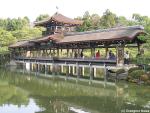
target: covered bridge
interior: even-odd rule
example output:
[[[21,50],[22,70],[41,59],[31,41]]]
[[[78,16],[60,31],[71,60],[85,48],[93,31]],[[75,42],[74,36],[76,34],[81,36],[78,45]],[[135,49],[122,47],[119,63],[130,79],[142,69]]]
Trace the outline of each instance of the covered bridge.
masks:
[[[91,51],[91,57],[96,55],[95,54],[95,48],[105,48],[106,50],[106,55],[108,52],[108,48],[116,48],[116,60],[117,64],[123,64],[124,62],[124,48],[127,46],[133,47],[137,47],[139,52],[140,50],[140,45],[144,42],[137,37],[142,34],[146,35],[145,34],[144,29],[142,26],[133,26],[121,27],[106,29],[102,29],[93,31],[81,32],[73,32],[72,29],[76,26],[80,25],[84,22],[77,20],[71,19],[62,15],[58,13],[56,13],[51,17],[46,20],[38,22],[35,22],[35,26],[41,26],[46,27],[46,32],[45,30],[42,37],[29,40],[20,41],[16,43],[9,46],[9,49],[13,51],[11,52],[15,54],[13,55],[22,55],[27,53],[31,53],[25,56],[30,57],[42,57],[45,55],[48,57],[56,57],[60,58],[63,50],[65,49],[66,51],[67,58],[72,57],[74,57],[74,53],[77,52],[79,56],[81,51],[85,50],[86,49],[90,49]],[[69,55],[70,53],[71,51],[71,55]]]

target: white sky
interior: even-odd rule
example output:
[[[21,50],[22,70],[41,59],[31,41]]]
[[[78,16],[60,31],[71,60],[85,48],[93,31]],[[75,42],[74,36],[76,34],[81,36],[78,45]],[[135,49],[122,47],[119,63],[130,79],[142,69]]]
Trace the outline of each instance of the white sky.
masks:
[[[37,16],[41,14],[49,14],[50,16],[54,14],[57,10],[56,11],[56,6],[60,7],[59,8],[58,12],[59,12],[66,16],[73,18],[78,16],[82,16],[84,13],[84,12],[88,10],[90,13],[91,14],[96,13],[100,15],[104,14],[103,13],[106,9],[110,9],[111,11],[119,16],[124,16],[130,19],[133,13],[138,13],[144,16],[149,16],[150,18],[150,0],[0,0],[0,18],[8,18],[6,17],[14,18],[28,16],[32,22],[33,21],[34,21]]]

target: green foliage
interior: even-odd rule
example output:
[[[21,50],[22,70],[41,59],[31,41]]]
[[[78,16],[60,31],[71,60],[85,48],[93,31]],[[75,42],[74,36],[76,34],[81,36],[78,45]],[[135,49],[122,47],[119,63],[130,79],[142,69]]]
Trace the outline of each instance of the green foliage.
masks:
[[[13,31],[22,29],[27,26],[29,26],[30,21],[29,21],[28,17],[24,17],[22,20],[21,18],[15,19],[16,18],[12,19],[9,18],[5,19],[0,19],[0,28],[1,28],[8,31]]]
[[[128,25],[129,23],[127,19],[123,16],[119,16],[118,18],[117,16],[117,24],[122,25]]]
[[[49,15],[47,14],[43,14],[39,15],[36,19],[36,21],[41,21],[49,17]]]
[[[41,29],[39,28],[28,28],[26,29],[13,31],[12,34],[13,36],[17,38],[17,40],[28,39],[29,39],[41,36],[42,34]]]
[[[1,47],[6,46],[12,43],[16,42],[16,37],[15,37],[8,31],[7,31],[0,29],[0,45]]]
[[[30,26],[30,21],[28,17],[23,17],[25,18],[9,19],[11,18],[4,19],[0,19],[0,48],[1,46],[0,51],[0,53],[4,53],[8,51],[8,46],[11,44],[15,43],[17,41],[24,39],[29,39],[41,36],[42,34],[42,30],[44,29],[40,28],[35,28]]]
[[[142,34],[138,36],[137,35],[138,40],[142,43],[142,42],[146,42],[147,38],[148,37]]]
[[[125,70],[123,69],[119,69],[115,72],[118,74],[125,73]]]
[[[150,62],[150,61],[149,57],[146,57],[143,55],[137,58],[137,64],[149,64]]]
[[[113,69],[111,70],[113,73],[120,74],[125,72],[125,70],[123,69]]]
[[[112,13],[108,8],[103,14],[102,18],[101,16],[100,24],[102,27],[103,28],[110,28],[116,25],[117,19],[116,15]]]
[[[133,72],[129,73],[129,77],[130,76],[134,79],[140,79],[141,75],[145,74],[144,70],[134,70],[136,71],[131,71]]]
[[[134,68],[130,68],[128,71],[129,75],[132,71],[133,72],[137,70],[142,70],[142,68],[140,67],[132,67]]]

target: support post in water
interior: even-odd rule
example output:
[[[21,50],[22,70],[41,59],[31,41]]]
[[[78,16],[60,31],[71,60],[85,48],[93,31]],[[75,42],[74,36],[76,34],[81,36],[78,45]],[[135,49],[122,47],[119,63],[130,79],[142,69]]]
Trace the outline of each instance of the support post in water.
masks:
[[[55,69],[56,67],[54,61],[52,64],[52,75],[53,75],[57,74],[55,73]]]
[[[37,75],[38,71],[38,63],[36,61],[35,66],[36,64],[36,69],[35,72],[36,70],[35,75]]]
[[[61,73],[61,65],[58,65],[57,70],[57,75],[60,75]]]
[[[38,63],[38,76],[40,73],[40,63]]]
[[[66,62],[66,81],[68,79],[69,73],[69,66]]]
[[[32,62],[30,62],[30,67],[29,74],[31,74],[32,68]]]
[[[45,63],[45,77],[47,74],[47,63]]]
[[[23,74],[25,73],[25,69],[26,67],[25,66],[26,64],[24,60],[23,62]]]
[[[70,76],[74,75],[73,74],[73,66],[69,66],[70,68]]]
[[[76,69],[77,79],[79,79],[80,73],[79,74],[80,70],[79,72],[79,65],[77,61],[76,65]]]
[[[90,62],[89,66],[90,70],[90,73],[89,77],[90,75],[90,81],[89,83],[90,85],[93,79],[94,73],[93,68]]]
[[[106,86],[107,80],[107,68],[105,62],[104,64],[104,88]]]

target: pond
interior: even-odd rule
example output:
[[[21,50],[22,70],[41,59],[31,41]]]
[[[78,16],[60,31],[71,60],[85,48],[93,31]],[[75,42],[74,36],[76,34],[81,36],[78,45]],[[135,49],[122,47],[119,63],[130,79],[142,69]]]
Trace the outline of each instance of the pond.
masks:
[[[98,83],[89,84],[85,82],[68,81],[60,79],[57,77],[49,77],[49,78],[37,76],[31,74],[24,74],[19,72],[2,69],[0,69],[0,112],[3,113],[120,113],[124,112],[129,113],[137,112],[144,113],[150,113],[150,86],[142,86],[134,84],[130,84],[123,82],[118,83],[113,86],[108,86],[104,87],[104,86]]]

